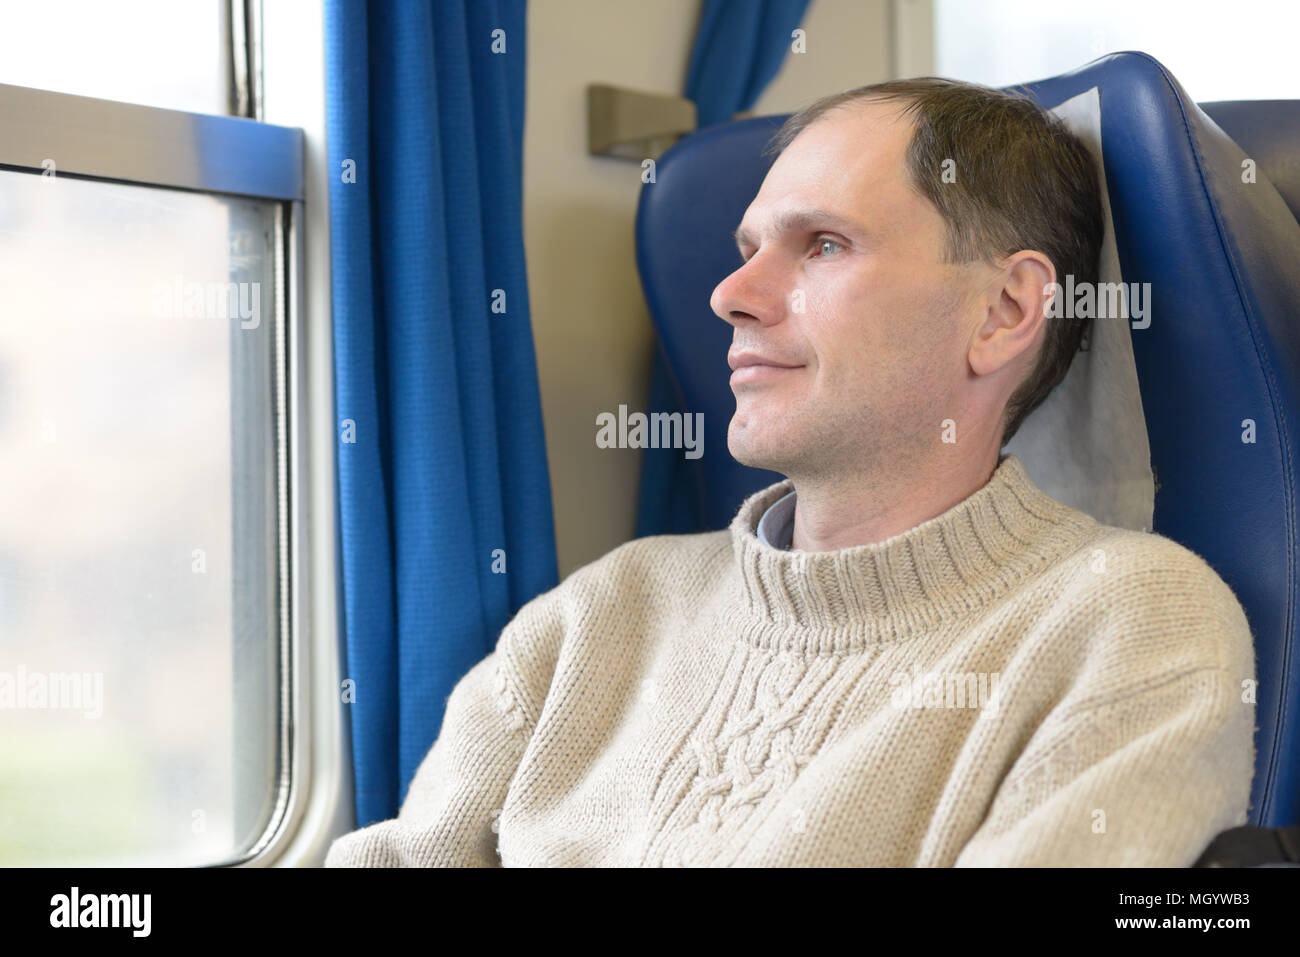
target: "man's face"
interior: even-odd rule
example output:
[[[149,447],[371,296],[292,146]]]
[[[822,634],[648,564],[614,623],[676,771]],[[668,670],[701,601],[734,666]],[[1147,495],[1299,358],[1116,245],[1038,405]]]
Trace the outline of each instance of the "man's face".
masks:
[[[932,451],[946,418],[961,419],[962,383],[970,373],[965,354],[976,311],[969,296],[976,275],[966,267],[942,263],[946,225],[936,208],[910,186],[904,159],[913,121],[899,117],[901,103],[862,103],[828,112],[803,131],[778,157],[737,230],[743,264],[715,288],[710,305],[734,329],[729,361],[733,366],[749,352],[790,369],[765,365],[733,372],[730,382],[738,406],[729,426],[728,447],[738,462],[791,475],[813,475],[915,461]]]

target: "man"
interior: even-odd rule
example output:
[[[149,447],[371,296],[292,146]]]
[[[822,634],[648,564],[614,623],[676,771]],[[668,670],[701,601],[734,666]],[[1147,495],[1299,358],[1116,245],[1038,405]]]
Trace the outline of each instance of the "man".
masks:
[[[329,851],[327,866],[530,865],[1189,866],[1218,832],[1246,822],[1254,760],[1253,647],[1247,619],[1230,589],[1201,558],[1164,537],[1107,527],[1044,494],[1002,446],[1065,374],[1083,331],[1074,321],[1045,317],[1045,292],[1054,281],[1096,282],[1102,226],[1097,174],[1084,145],[1024,97],[931,78],[871,86],[822,100],[790,119],[773,144],[782,149],[735,235],[743,263],[714,290],[711,306],[733,329],[729,449],[739,461],[789,476],[745,501],[727,531],[632,540],[521,608],[491,653],[455,687],[439,738],[415,775],[398,817],[342,836]]]

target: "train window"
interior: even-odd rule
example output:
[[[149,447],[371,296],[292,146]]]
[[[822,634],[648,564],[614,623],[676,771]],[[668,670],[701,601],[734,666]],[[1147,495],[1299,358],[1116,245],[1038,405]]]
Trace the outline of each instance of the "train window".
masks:
[[[259,853],[283,817],[291,781],[292,590],[289,581],[293,404],[291,387],[303,159],[300,132],[227,117],[201,116],[0,85],[0,152],[0,530],[0,817],[0,865],[201,865],[239,862]]]
[[[4,5],[5,28],[0,33],[0,83],[195,112],[228,113],[230,79],[228,0],[114,0],[44,0],[40,3]]]
[[[1037,0],[991,0],[976,5],[963,0],[934,0],[935,68],[942,75],[999,87],[1057,75],[1108,53],[1129,50],[1146,52],[1162,62],[1195,101],[1300,97],[1300,73],[1294,69],[1293,40],[1300,31],[1300,8],[1289,0],[1250,4],[1248,16],[1241,7],[1204,0],[1166,0],[1138,4],[1127,0],[1090,0],[1086,3],[1044,4]]]

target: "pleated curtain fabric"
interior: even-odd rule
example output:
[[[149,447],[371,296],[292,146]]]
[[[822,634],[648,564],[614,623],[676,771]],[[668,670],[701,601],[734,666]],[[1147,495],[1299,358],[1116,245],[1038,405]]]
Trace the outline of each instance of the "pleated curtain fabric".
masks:
[[[523,250],[522,183],[527,7],[524,0],[417,0],[371,3],[360,0],[326,0],[327,121],[337,442],[338,512],[346,660],[343,693],[351,719],[357,827],[395,816],[418,765],[438,736],[448,696],[461,677],[494,648],[502,628],[521,606],[558,582],[551,499]]]

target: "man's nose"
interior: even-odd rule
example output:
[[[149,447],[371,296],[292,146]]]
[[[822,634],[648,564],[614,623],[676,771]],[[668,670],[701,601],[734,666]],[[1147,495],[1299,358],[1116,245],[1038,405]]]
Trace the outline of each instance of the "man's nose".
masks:
[[[771,268],[760,263],[761,254],[757,254],[730,274],[715,287],[710,299],[710,305],[716,315],[734,327],[748,320],[756,320],[765,324],[779,322],[784,314],[784,295],[778,278],[772,275]]]

